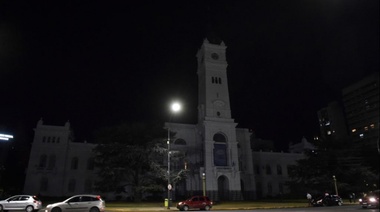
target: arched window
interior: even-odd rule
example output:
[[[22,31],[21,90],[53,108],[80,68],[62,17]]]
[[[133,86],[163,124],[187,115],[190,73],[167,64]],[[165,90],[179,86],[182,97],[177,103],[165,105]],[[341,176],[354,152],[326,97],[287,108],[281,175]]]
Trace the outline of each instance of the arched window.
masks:
[[[71,192],[75,192],[76,183],[75,179],[70,179],[68,186],[68,191]]]
[[[94,170],[94,158],[89,158],[87,161],[87,170]]]
[[[266,165],[266,173],[267,175],[271,175],[272,174],[271,167],[268,165]]]
[[[49,156],[49,160],[48,167],[49,170],[54,169],[56,161],[56,156],[53,154]]]
[[[45,168],[47,165],[47,156],[48,155],[44,154],[40,156],[39,167],[40,168]]]
[[[48,189],[48,178],[44,177],[43,176],[40,180],[40,191],[47,191]]]
[[[84,191],[88,193],[92,193],[93,191],[92,180],[90,179],[86,179],[84,187]]]
[[[176,145],[186,145],[186,141],[183,139],[176,139],[174,143]]]
[[[79,158],[76,157],[72,158],[71,163],[71,169],[74,170],[78,169],[78,159]]]
[[[253,166],[255,167],[254,170],[255,168],[255,173],[258,175],[260,175],[260,166],[258,165]]]
[[[213,137],[213,141],[218,142],[226,142],[226,138],[223,134],[219,133],[216,133]]]
[[[273,191],[272,186],[272,185],[273,184],[269,183],[267,184],[268,194],[269,195],[273,194],[272,193],[272,189]]]
[[[278,175],[282,175],[282,167],[279,165],[277,165],[277,173]]]
[[[227,161],[227,146],[226,141],[227,141],[226,137],[222,134],[221,133],[217,133],[213,136],[214,144],[214,165],[217,166],[227,166],[228,162]]]
[[[279,183],[279,191],[282,195],[284,192],[284,185],[281,183]]]

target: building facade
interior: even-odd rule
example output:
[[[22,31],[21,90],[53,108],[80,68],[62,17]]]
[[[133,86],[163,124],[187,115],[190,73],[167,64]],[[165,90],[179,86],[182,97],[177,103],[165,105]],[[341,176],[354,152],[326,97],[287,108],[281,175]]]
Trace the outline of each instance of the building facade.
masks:
[[[205,188],[206,195],[215,201],[226,200],[240,200],[255,199],[259,197],[275,196],[289,192],[284,184],[288,180],[287,167],[303,157],[303,151],[288,153],[281,153],[253,151],[251,145],[254,140],[251,132],[244,128],[236,128],[237,124],[231,116],[227,72],[226,47],[224,43],[211,43],[206,38],[196,55],[198,63],[198,124],[166,123],[164,127],[175,133],[175,138],[171,138],[170,151],[180,151],[186,155],[185,161],[170,165],[172,170],[182,169],[184,163],[187,170],[186,179],[173,185],[172,198],[201,194]],[[69,122],[62,127],[52,126],[44,126],[41,119],[37,124],[25,185],[25,193],[39,193],[49,196],[67,196],[71,194],[83,192],[90,192],[93,184],[96,179],[96,172],[91,165],[93,144],[85,143],[74,143],[70,136]]]
[[[375,72],[361,80],[343,89],[342,92],[344,106],[347,123],[350,134],[354,142],[366,143],[375,149],[378,148],[379,132],[379,73]]]
[[[96,173],[94,169],[94,163],[92,150],[95,146],[89,143],[77,143],[73,141],[72,130],[68,121],[64,126],[58,126],[44,125],[41,118],[34,130],[35,132],[27,169],[24,187],[24,192],[31,194],[38,194],[42,196],[70,196],[79,193],[91,193],[96,177]]]
[[[348,135],[345,117],[342,107],[337,100],[329,103],[327,107],[323,108],[318,111],[318,117],[320,129],[321,137],[322,139],[326,139],[331,138],[334,140],[344,139],[344,138],[348,137]]]

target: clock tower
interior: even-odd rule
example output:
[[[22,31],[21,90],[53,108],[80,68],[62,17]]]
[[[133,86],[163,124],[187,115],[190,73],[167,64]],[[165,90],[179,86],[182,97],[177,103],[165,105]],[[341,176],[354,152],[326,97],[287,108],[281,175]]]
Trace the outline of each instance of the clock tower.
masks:
[[[207,193],[213,200],[241,200],[241,191],[238,152],[238,145],[236,137],[236,124],[231,117],[231,112],[228,87],[227,73],[226,47],[223,41],[211,43],[209,39],[205,39],[197,54],[198,66],[197,75],[198,73],[198,130],[203,146],[203,166],[201,171],[205,174],[205,181]]]

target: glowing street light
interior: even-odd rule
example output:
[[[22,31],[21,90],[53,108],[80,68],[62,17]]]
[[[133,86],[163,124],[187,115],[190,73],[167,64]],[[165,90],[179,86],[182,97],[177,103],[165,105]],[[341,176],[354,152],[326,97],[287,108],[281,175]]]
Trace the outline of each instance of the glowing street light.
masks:
[[[167,138],[168,151],[167,155],[168,159],[168,172],[167,170],[168,176],[168,184],[167,189],[168,187],[168,192],[167,196],[168,198],[167,209],[170,209],[170,199],[172,187],[170,179],[170,127],[168,124],[168,140]],[[180,111],[181,109],[182,108],[180,103],[178,102],[173,102],[171,105],[171,111],[172,113],[176,113]]]
[[[13,136],[12,135],[4,134],[0,134],[0,140],[6,140],[6,141],[10,139],[13,139]]]
[[[203,192],[203,196],[206,196],[206,175],[203,171],[202,176],[202,182]]]

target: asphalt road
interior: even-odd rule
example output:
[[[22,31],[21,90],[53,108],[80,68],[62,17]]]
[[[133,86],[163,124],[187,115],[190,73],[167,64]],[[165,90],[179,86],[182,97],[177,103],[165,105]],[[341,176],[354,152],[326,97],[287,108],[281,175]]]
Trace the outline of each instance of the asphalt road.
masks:
[[[379,209],[364,209],[362,208],[358,205],[345,205],[341,206],[319,207],[292,208],[272,209],[248,209],[244,210],[230,209],[216,210],[212,209],[211,211],[218,212],[216,211],[225,212],[239,211],[246,212],[250,212],[248,211],[255,212],[347,212],[345,211],[352,212],[379,212]],[[167,209],[163,207],[141,208],[123,208],[119,207],[121,208],[114,208],[111,210],[107,210],[106,208],[106,212],[124,212],[128,211],[139,212],[143,212],[172,211],[180,211],[174,207]]]

